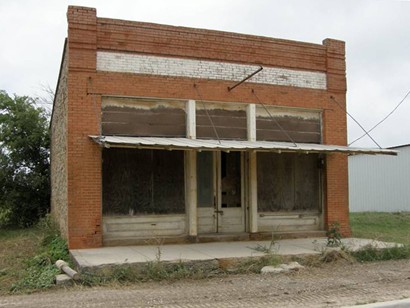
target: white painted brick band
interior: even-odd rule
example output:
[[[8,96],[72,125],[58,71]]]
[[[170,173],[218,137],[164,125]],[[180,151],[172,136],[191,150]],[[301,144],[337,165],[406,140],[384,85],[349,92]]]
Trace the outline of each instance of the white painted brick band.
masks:
[[[210,61],[152,56],[106,52],[99,51],[97,54],[97,71],[120,72],[153,75],[195,78],[217,80],[222,80],[239,81],[257,70],[259,67],[255,65],[249,65]],[[249,81],[255,83],[298,87],[316,89],[326,89],[326,74],[321,72],[302,71],[278,68],[266,67],[259,73],[252,77]]]

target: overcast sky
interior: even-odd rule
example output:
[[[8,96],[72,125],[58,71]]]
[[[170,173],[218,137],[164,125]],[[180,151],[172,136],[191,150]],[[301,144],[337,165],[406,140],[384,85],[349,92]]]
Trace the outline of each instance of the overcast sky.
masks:
[[[403,98],[410,89],[410,1],[380,0],[183,0],[118,0],[114,1],[68,0],[0,0],[0,88],[11,94],[35,96],[46,96],[41,87],[49,86],[54,90],[57,81],[64,39],[67,33],[66,11],[68,5],[79,5],[97,8],[97,16],[219,30],[250,34],[302,41],[320,44],[324,38],[334,38],[346,41],[347,72],[348,90],[347,97],[348,111],[368,130],[390,112]],[[410,95],[393,115],[371,133],[374,138],[382,147],[410,144]],[[353,141],[362,134],[361,129],[349,119],[348,131],[349,141]],[[376,147],[367,137],[354,144],[354,146]]]

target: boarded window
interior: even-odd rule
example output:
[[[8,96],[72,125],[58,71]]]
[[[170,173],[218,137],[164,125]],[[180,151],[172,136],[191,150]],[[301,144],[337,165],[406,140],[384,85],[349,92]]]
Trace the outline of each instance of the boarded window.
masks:
[[[269,153],[262,152],[257,154],[258,202],[258,212],[265,212],[288,211],[319,211],[320,205],[320,199],[318,159],[318,154],[293,154],[287,153],[283,154]]]
[[[176,102],[159,100],[137,99],[115,98],[109,97],[103,99],[102,110],[102,134],[107,135],[136,136],[174,137],[185,137],[186,131],[184,102]]]
[[[321,133],[320,112],[294,111],[286,111],[271,107],[268,107],[269,114],[263,107],[259,106],[256,109],[256,134],[257,140],[272,141],[280,141],[289,142],[292,140],[296,142],[307,143],[321,143]]]
[[[184,196],[184,151],[143,150],[129,149],[103,149],[103,215],[155,214],[185,213]]]
[[[244,104],[224,103],[204,103],[198,102],[197,105],[196,116],[197,132],[197,138],[210,139],[217,139],[218,136],[220,139],[247,140],[247,122],[246,107]]]

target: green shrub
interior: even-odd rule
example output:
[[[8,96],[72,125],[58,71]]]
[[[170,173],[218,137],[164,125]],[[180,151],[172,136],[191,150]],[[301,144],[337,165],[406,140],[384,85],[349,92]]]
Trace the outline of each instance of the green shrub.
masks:
[[[356,260],[361,262],[374,261],[395,260],[402,259],[406,259],[410,258],[410,246],[396,246],[388,248],[379,249],[369,245],[357,251],[351,252],[351,254]]]
[[[12,285],[11,292],[29,292],[41,289],[45,289],[54,286],[54,282],[55,276],[61,271],[53,264],[60,259],[65,261],[69,261],[69,252],[66,241],[62,239],[49,217],[46,217],[39,222],[38,227],[44,235],[38,253],[34,256],[27,259],[24,261],[25,269],[22,275],[22,278]]]
[[[54,284],[54,280],[55,276],[60,272],[56,267],[51,264],[49,264],[45,266],[31,266],[26,269],[25,276],[16,283],[11,286],[11,292],[19,292],[24,291],[29,292],[40,289],[46,289],[52,287]]]
[[[340,224],[336,222],[334,223],[333,223],[329,226],[329,230],[326,232],[327,240],[327,246],[330,247],[337,247],[341,246],[341,238],[342,238],[340,230]]]

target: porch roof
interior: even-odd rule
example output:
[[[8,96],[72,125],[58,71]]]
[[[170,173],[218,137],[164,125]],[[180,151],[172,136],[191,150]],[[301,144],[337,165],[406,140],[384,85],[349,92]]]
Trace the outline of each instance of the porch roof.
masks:
[[[229,151],[258,151],[279,152],[314,153],[335,153],[358,154],[374,154],[397,155],[399,151],[388,149],[358,148],[338,145],[318,144],[298,143],[263,141],[214,140],[202,139],[177,138],[157,137],[135,137],[113,136],[88,136],[94,141],[104,147],[108,148],[112,147],[129,148],[154,149],[179,150],[185,150],[212,151],[216,150]]]

